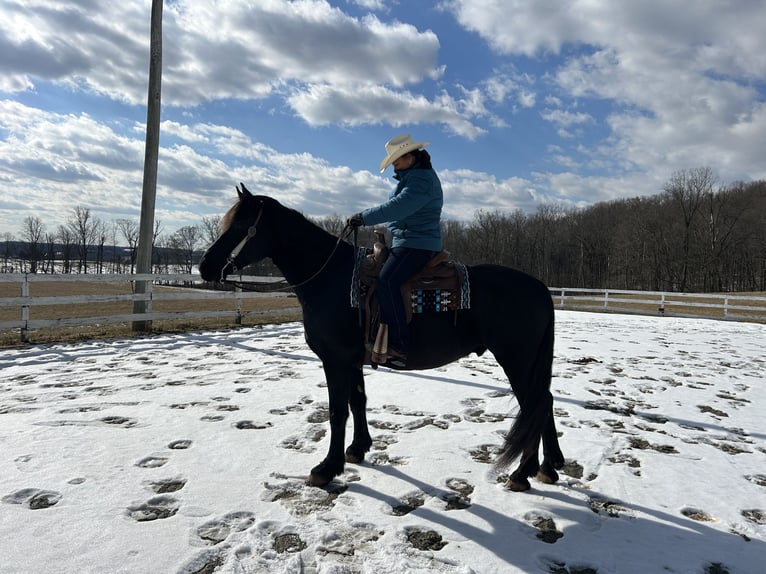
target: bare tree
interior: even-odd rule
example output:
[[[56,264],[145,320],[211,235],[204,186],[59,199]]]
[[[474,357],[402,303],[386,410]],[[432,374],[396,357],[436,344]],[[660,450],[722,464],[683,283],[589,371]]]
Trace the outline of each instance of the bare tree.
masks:
[[[202,235],[200,228],[197,226],[184,226],[177,230],[171,237],[170,243],[178,255],[178,262],[182,267],[184,272],[190,274],[192,271],[195,260],[194,255],[199,245]]]
[[[129,219],[124,218],[115,220],[117,228],[127,243],[130,255],[130,270],[131,274],[134,273],[135,268],[136,252],[139,234],[139,227],[136,221]]]
[[[67,224],[75,239],[79,256],[78,265],[78,272],[83,273],[88,273],[88,254],[89,248],[96,240],[100,226],[100,221],[92,216],[89,209],[77,205],[73,210],[72,214]]]
[[[215,215],[217,216],[203,217],[201,231],[201,240],[208,245],[212,245],[218,238],[220,234],[221,216]]]
[[[105,245],[107,240],[107,225],[101,220],[95,220],[94,237],[97,249],[96,252],[96,261],[97,273],[99,274],[103,273]]]
[[[692,263],[691,259],[693,230],[698,215],[706,197],[711,193],[716,179],[711,168],[707,167],[701,167],[689,170],[684,170],[674,173],[664,189],[681,212],[683,225],[681,269],[679,283],[679,287],[682,292],[688,290],[689,274]]]
[[[23,260],[27,262],[29,266],[29,272],[37,274],[40,263],[44,260],[44,243],[45,227],[41,219],[36,216],[28,216],[23,221],[21,231],[21,237],[25,241],[25,245],[21,255]]]
[[[60,225],[57,232],[57,239],[60,245],[62,261],[62,273],[72,273],[72,260],[74,253],[76,240],[72,229],[67,225]]]
[[[45,253],[46,257],[43,263],[43,273],[55,273],[56,271],[57,246],[56,241],[56,233],[45,232],[45,246],[46,244]]]

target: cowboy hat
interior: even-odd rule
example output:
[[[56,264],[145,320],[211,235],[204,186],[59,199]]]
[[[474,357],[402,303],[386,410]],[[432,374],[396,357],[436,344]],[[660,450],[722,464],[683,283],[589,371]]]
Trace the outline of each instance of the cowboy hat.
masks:
[[[380,164],[380,172],[382,172],[397,159],[410,152],[430,145],[430,142],[414,142],[409,134],[402,134],[389,140],[385,145],[387,155]]]

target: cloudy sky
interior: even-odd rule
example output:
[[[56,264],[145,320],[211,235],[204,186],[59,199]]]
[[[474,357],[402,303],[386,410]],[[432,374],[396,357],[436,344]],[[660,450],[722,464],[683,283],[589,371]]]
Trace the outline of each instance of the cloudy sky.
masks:
[[[722,184],[766,178],[766,6],[761,0],[526,0],[226,0],[165,0],[161,147],[156,215],[167,232],[223,212],[232,202],[238,181],[313,216],[347,215],[384,200],[391,185],[390,172],[378,174],[386,139],[403,132],[426,141],[445,188],[445,217],[469,220],[477,210],[534,210],[542,203],[579,204],[658,193],[674,171],[710,166]],[[0,233],[19,235],[24,217],[38,215],[52,232],[80,205],[106,221],[137,217],[140,210],[148,76],[150,1],[106,2],[95,0],[0,0]]]

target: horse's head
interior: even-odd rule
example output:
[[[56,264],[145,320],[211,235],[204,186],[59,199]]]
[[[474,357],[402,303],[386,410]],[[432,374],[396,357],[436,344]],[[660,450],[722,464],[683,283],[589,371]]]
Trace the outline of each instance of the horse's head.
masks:
[[[237,188],[238,200],[223,217],[221,223],[221,232],[218,238],[206,251],[199,264],[200,275],[206,281],[224,280],[228,274],[270,256],[270,242],[264,232],[268,222],[263,218],[267,198],[255,196],[241,183]]]

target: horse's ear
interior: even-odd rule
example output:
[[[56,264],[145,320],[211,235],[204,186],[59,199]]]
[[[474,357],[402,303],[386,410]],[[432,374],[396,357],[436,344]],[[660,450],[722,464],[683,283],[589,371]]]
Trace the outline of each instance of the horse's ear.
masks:
[[[245,197],[252,197],[252,193],[248,190],[244,184],[245,183],[240,183],[240,184],[237,188],[236,187],[239,198],[242,199]]]

